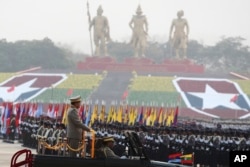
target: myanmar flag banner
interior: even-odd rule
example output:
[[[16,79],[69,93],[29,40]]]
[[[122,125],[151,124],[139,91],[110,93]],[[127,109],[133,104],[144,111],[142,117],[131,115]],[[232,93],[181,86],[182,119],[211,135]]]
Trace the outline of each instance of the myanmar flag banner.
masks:
[[[180,156],[181,160],[181,164],[188,165],[192,165],[193,163],[193,154],[187,154]]]

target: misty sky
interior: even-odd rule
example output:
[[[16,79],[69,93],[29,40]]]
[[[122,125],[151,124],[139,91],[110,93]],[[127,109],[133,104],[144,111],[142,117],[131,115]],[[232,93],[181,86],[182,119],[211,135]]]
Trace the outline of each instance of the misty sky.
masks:
[[[114,41],[127,42],[130,40],[132,32],[128,25],[137,8],[139,3],[148,20],[149,26],[149,41],[156,41],[164,44],[168,39],[170,26],[171,22],[176,16],[177,11],[184,10],[184,17],[188,20],[190,27],[190,32],[189,39],[197,40],[206,45],[213,45],[220,40],[222,36],[229,37],[235,37],[240,36],[247,39],[245,44],[250,46],[250,0],[89,0],[91,17],[95,17],[98,6],[102,5],[104,11],[103,15],[107,16],[110,24],[110,33],[111,37]],[[75,51],[79,52],[90,53],[90,40],[88,28],[87,10],[86,5],[87,0],[0,0],[0,39],[5,39],[8,41],[41,39],[48,37],[57,44],[69,47]]]

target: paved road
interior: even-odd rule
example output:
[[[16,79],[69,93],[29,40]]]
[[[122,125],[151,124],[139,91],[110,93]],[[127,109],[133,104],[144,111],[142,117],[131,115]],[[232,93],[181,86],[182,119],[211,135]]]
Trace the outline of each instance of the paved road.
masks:
[[[18,151],[24,149],[25,149],[25,147],[20,146],[23,144],[19,143],[14,143],[14,144],[3,142],[2,138],[1,140],[0,138],[0,167],[10,167],[10,164],[12,156]],[[32,149],[28,148],[26,149],[30,149],[32,152],[32,154],[36,154],[36,150],[34,149]]]

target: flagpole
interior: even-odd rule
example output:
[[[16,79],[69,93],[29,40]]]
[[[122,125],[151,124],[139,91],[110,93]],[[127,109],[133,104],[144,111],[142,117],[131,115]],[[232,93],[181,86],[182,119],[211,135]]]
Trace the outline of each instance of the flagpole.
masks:
[[[93,46],[92,41],[91,28],[89,28],[90,44],[91,48],[91,55],[93,58]],[[87,12],[89,27],[91,24],[91,18],[89,10],[89,3],[87,0]]]

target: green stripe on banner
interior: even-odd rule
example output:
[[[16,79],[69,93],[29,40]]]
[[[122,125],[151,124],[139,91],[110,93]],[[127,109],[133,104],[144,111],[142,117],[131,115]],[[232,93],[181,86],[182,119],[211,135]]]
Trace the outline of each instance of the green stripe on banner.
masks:
[[[153,102],[157,102],[159,106],[161,103],[168,104],[168,105],[172,104],[176,104],[179,102],[181,102],[181,107],[185,106],[184,102],[181,100],[179,94],[176,92],[172,92],[154,91],[130,91],[128,96],[127,99],[129,102],[133,102],[135,101],[139,103],[140,105],[143,101],[145,104]]]
[[[45,90],[44,92],[33,99],[31,100],[46,102],[54,101],[59,102],[64,102],[64,101],[69,99],[70,97],[67,95],[68,89],[54,88],[52,91],[52,88]],[[73,89],[72,94],[69,96],[73,96],[80,95],[82,99],[86,99],[92,92],[92,90],[90,89]]]

